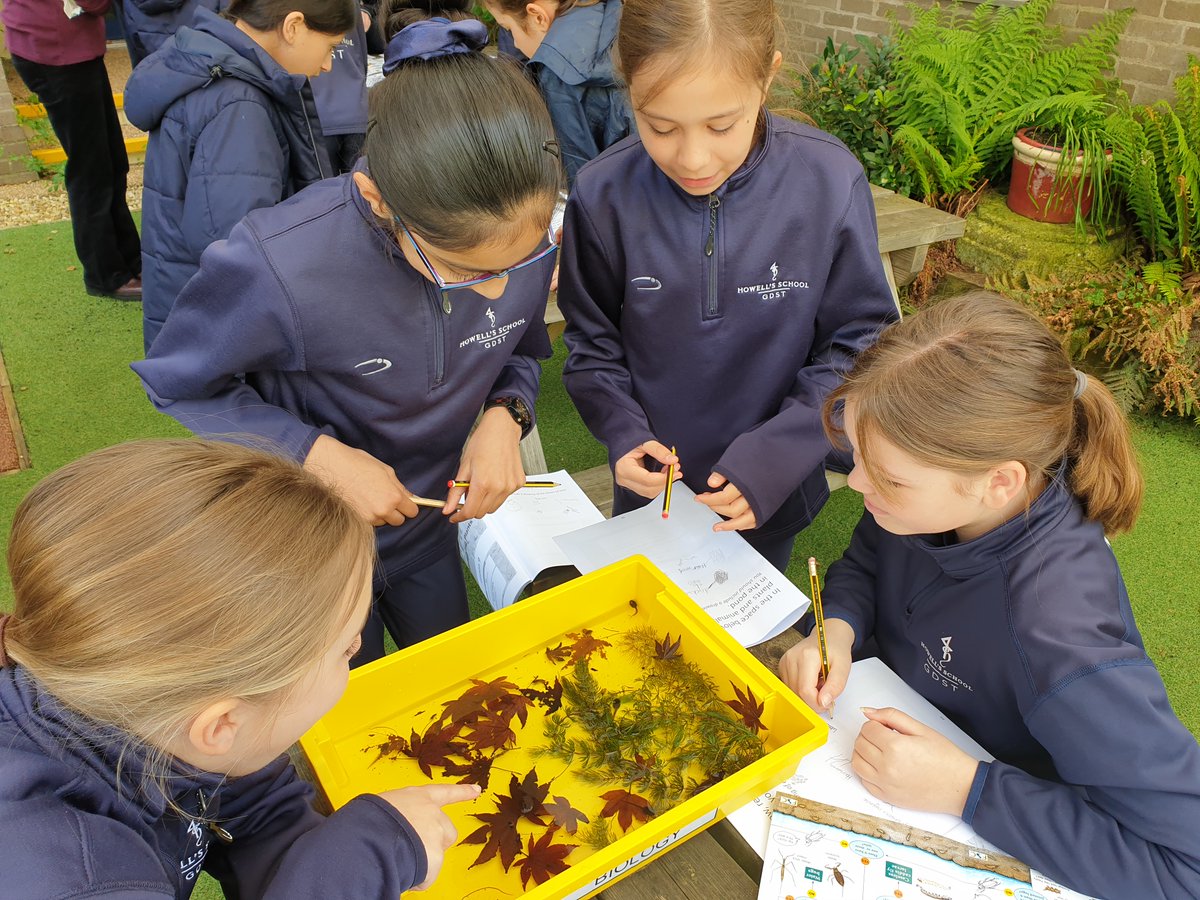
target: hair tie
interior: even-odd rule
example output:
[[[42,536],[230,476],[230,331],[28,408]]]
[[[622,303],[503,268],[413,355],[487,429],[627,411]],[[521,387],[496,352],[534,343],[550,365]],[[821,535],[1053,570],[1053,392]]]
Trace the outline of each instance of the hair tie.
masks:
[[[0,669],[9,666],[11,662],[6,651],[4,641],[4,635],[5,629],[8,623],[12,618],[11,614],[5,613],[0,615]]]
[[[1088,385],[1088,378],[1087,374],[1077,369],[1073,369],[1076,381],[1074,390],[1073,399],[1079,399]]]
[[[488,32],[486,26],[478,20],[471,19],[454,22],[442,17],[437,17],[414,23],[400,30],[389,42],[385,50],[383,70],[385,76],[406,62],[414,59],[429,60],[450,55],[477,52],[486,47],[488,42]]]

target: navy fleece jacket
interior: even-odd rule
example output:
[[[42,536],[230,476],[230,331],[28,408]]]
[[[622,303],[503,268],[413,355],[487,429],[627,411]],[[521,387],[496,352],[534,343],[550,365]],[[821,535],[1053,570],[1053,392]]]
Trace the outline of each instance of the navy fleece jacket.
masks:
[[[0,900],[101,897],[117,900],[186,900],[203,869],[219,880],[227,897],[270,900],[317,897],[327,900],[396,897],[425,879],[427,862],[423,846],[408,822],[389,804],[374,795],[361,795],[326,819],[311,809],[312,788],[300,780],[284,756],[253,774],[227,780],[216,774],[176,769],[170,780],[171,800],[185,815],[172,811],[162,793],[143,783],[143,758],[136,750],[120,755],[125,735],[68,711],[20,666],[0,668],[0,877]],[[216,837],[209,824],[216,823],[233,837],[229,844]]]
[[[133,71],[125,90],[125,110],[130,122],[150,133],[144,175],[142,232],[144,341],[148,350],[182,288],[197,269],[202,252],[211,242],[227,237],[235,224],[250,210],[273,205],[331,172],[315,107],[305,76],[287,74],[262,48],[230,22],[201,7],[190,26],[180,30]]]
[[[529,63],[549,109],[569,185],[573,185],[580,168],[610,146],[637,130],[623,88],[616,75],[611,58],[620,20],[621,0],[603,0],[592,5],[575,7],[556,18]]]
[[[1117,900],[1173,900],[1200,896],[1200,746],[1171,710],[1160,676],[1145,651],[1117,563],[1098,523],[1085,519],[1079,503],[1058,479],[1032,505],[1029,512],[972,541],[954,544],[947,535],[897,536],[885,531],[865,512],[844,558],[829,568],[824,600],[826,617],[845,619],[855,629],[856,651],[873,634],[882,660],[996,757],[996,763],[980,763],[963,817],[980,835],[1035,868],[1085,894]]]
[[[860,164],[836,138],[804,125],[768,114],[763,138],[736,173],[710,197],[691,197],[660,171],[634,136],[617,144],[582,170],[567,205],[558,300],[566,320],[564,382],[590,431],[608,448],[610,465],[649,438],[677,446],[687,486],[700,493],[714,470],[732,481],[747,499],[763,534],[796,533],[814,517],[828,496],[822,465],[831,448],[821,425],[821,404],[854,359],[897,314],[882,266],[870,188]],[[628,508],[646,501],[618,488],[615,508]]]
[[[319,434],[325,433],[394,467],[400,481],[417,496],[445,496],[447,481],[455,476],[464,444],[484,402],[496,396],[518,396],[534,410],[542,359],[551,355],[544,317],[553,257],[511,274],[504,295],[493,301],[466,289],[440,296],[434,285],[407,262],[390,232],[380,226],[348,174],[317,184],[274,208],[255,211],[204,254],[199,273],[188,284],[147,359],[133,364],[156,407],[201,436],[257,435],[302,462]],[[382,565],[397,576],[428,564],[454,545],[456,528],[439,510],[422,509],[416,519],[376,530]]]

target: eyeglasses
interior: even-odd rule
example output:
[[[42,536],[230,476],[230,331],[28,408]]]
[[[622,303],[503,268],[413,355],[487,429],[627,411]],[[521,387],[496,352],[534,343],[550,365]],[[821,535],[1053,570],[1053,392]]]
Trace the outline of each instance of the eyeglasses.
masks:
[[[412,234],[399,217],[392,216],[409,240],[421,261],[428,270],[433,280],[441,291],[448,291],[473,287],[491,280],[507,277],[517,271],[532,265],[553,254],[559,247],[552,224],[548,229],[546,237],[548,245],[522,261],[500,271],[483,273],[468,279],[457,281],[448,281],[442,277],[414,239]]]

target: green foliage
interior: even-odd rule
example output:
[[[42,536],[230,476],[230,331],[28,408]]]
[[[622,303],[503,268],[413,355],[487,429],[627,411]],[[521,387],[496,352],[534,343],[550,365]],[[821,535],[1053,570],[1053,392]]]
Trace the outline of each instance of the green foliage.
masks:
[[[1069,281],[1052,278],[1042,282],[1031,277],[1027,288],[1003,277],[995,279],[995,287],[1034,308],[1061,337],[1072,359],[1106,373],[1102,377],[1126,412],[1161,408],[1163,412],[1200,421],[1200,296],[1184,282],[1180,260],[1167,259],[1140,266],[1140,260],[1128,261],[1108,271]]]
[[[1019,7],[997,7],[984,3],[968,16],[955,5],[946,9],[936,4],[927,10],[913,5],[913,25],[895,29],[894,89],[899,100],[889,109],[894,145],[914,174],[921,197],[943,206],[1002,176],[1011,158],[1011,138],[1019,127],[1033,127],[1056,138],[1066,161],[1083,152],[1085,169],[1098,179],[1095,218],[1106,214],[1102,181],[1107,136],[1104,130],[1113,86],[1106,76],[1113,66],[1115,47],[1133,10],[1112,11],[1073,44],[1064,43],[1059,29],[1045,20],[1055,0],[1033,0]]]
[[[1157,260],[1178,259],[1186,272],[1200,269],[1200,260],[1195,243],[1200,231],[1200,58],[1190,57],[1187,72],[1175,81],[1176,102],[1159,101],[1151,105],[1131,106],[1125,101],[1109,120],[1109,129],[1114,135],[1113,177],[1124,196],[1126,205],[1152,258]]]
[[[809,77],[793,90],[803,110],[818,127],[842,140],[861,161],[871,182],[906,195],[913,193],[914,179],[894,150],[887,122],[890,110],[897,103],[897,95],[891,84],[894,41],[888,36],[878,39],[858,35],[854,45],[846,44],[836,47],[828,37],[821,58],[810,68]]]

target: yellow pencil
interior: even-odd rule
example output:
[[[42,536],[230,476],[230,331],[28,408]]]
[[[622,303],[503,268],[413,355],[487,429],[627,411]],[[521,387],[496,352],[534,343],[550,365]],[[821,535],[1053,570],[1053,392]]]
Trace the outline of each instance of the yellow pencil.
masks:
[[[550,488],[559,486],[559,482],[547,481],[527,481],[521,486],[525,488]],[[449,488],[459,487],[470,488],[470,481],[459,481],[451,480],[447,483]]]
[[[814,557],[810,557],[808,563],[812,603],[821,659],[821,671],[822,681],[827,679],[829,672],[829,664],[825,632],[825,626],[819,581],[817,573],[817,562]]]
[[[669,518],[670,505],[674,478],[675,466],[672,464],[667,467],[666,474],[667,478],[663,501],[662,518],[665,519]],[[672,455],[676,455],[676,448],[672,446],[671,451]]]

